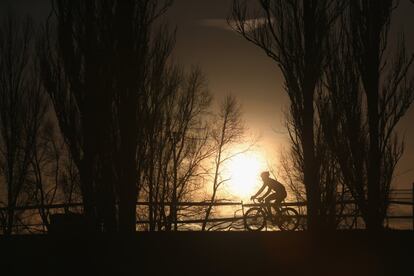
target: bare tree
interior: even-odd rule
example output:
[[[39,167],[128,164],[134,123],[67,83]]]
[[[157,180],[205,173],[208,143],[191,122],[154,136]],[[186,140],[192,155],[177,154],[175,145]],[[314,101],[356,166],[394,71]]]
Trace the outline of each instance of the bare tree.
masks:
[[[138,144],[144,140],[139,134],[140,120],[139,103],[144,100],[147,73],[146,68],[151,58],[162,60],[150,54],[167,55],[172,44],[167,31],[162,29],[157,33],[160,38],[156,40],[160,43],[152,46],[156,48],[168,48],[164,51],[151,52],[151,38],[153,22],[168,9],[173,0],[138,0],[122,1],[117,0],[118,8],[116,15],[117,38],[115,52],[116,61],[114,70],[117,93],[117,121],[119,132],[117,157],[119,166],[117,167],[118,183],[120,225],[128,231],[135,231],[136,223],[136,200],[138,195],[137,180],[137,152]],[[154,77],[154,73],[149,76]]]
[[[43,92],[34,72],[33,61],[31,54],[33,53],[33,23],[28,17],[22,22],[9,11],[0,27],[0,153],[0,169],[6,197],[4,203],[9,208],[6,214],[2,214],[2,220],[5,234],[11,234],[13,230],[13,225],[17,216],[14,208],[19,205],[26,205],[31,199],[31,195],[26,193],[31,163],[36,147],[37,136],[44,123],[47,110],[47,104]]]
[[[108,81],[108,77],[96,76],[103,71],[99,69],[100,64],[92,58],[97,56],[91,53],[92,49],[102,49],[97,45],[97,31],[93,31],[94,26],[92,17],[87,21],[82,18],[87,8],[92,9],[91,5],[82,5],[76,1],[60,1],[53,4],[53,11],[57,21],[55,32],[53,34],[48,20],[45,36],[39,49],[41,65],[41,74],[44,85],[52,100],[62,134],[70,150],[70,154],[77,166],[79,172],[85,213],[91,225],[95,224],[98,216],[96,208],[97,203],[95,178],[98,154],[98,146],[95,137],[100,137],[99,141],[106,141],[108,137],[104,137],[102,127],[111,123],[106,120],[103,124],[100,112],[104,109],[104,100],[98,100],[107,91],[93,85],[100,79]],[[96,33],[95,37],[89,37],[89,33]],[[104,113],[107,117],[108,111]]]
[[[414,87],[409,72],[414,56],[407,58],[403,39],[396,46],[396,54],[390,58],[392,54],[388,46],[388,32],[392,10],[398,5],[395,1],[353,1],[349,7],[349,14],[344,14],[343,24],[339,27],[343,32],[332,39],[330,63],[327,72],[327,79],[329,92],[329,99],[326,106],[324,123],[329,142],[340,166],[344,184],[348,186],[369,229],[380,229],[387,212],[390,187],[395,167],[403,152],[403,144],[395,133],[395,127],[410,106],[414,98]]]
[[[189,74],[183,85],[183,93],[179,95],[172,123],[168,129],[170,135],[172,151],[172,188],[170,217],[174,222],[174,230],[177,230],[177,214],[178,210],[177,205],[179,201],[185,199],[190,190],[195,188],[200,185],[194,182],[194,178],[200,180],[197,176],[202,162],[211,155],[211,151],[207,145],[208,131],[207,127],[203,122],[202,116],[205,115],[211,99],[205,87],[205,81],[199,70],[197,68]]]
[[[28,183],[31,189],[27,191],[32,196],[32,202],[39,206],[38,211],[44,226],[49,230],[49,218],[50,210],[47,206],[62,200],[61,195],[63,191],[59,191],[62,186],[61,176],[65,173],[65,169],[62,164],[64,159],[65,150],[63,142],[58,136],[55,130],[55,123],[49,118],[53,118],[51,113],[47,113],[46,116],[50,119],[38,122],[37,132],[35,136],[35,141],[33,155],[30,162]],[[49,107],[49,101],[47,107]]]
[[[315,156],[319,162],[319,167],[318,171],[319,179],[321,204],[320,209],[320,219],[326,229],[336,229],[343,220],[341,215],[344,213],[346,205],[341,204],[348,193],[347,189],[342,184],[339,167],[328,143],[326,143],[327,137],[324,127],[323,120],[325,117],[326,110],[322,108],[325,100],[326,94],[319,89],[315,101],[315,106],[317,109],[317,113],[315,117],[314,127],[315,131]],[[281,161],[280,172],[282,177],[288,185],[294,196],[298,202],[306,202],[306,191],[303,186],[303,173],[301,168],[303,167],[303,155],[300,149],[300,140],[295,134],[295,127],[290,115],[286,114],[288,131],[292,143],[290,154],[282,153],[280,161]],[[305,211],[300,208],[301,213]]]
[[[201,175],[200,170],[201,163],[212,153],[207,146],[208,132],[203,119],[210,102],[210,97],[205,86],[205,81],[199,69],[194,69],[187,74],[173,65],[172,70],[168,67],[158,73],[156,82],[162,81],[163,85],[153,85],[154,90],[151,91],[146,110],[148,125],[144,128],[146,145],[145,166],[143,186],[149,201],[149,212],[150,230],[177,230],[177,221],[179,209],[178,203],[188,198],[193,190],[197,190]],[[166,202],[169,202],[169,210],[166,209]]]
[[[96,221],[102,220],[107,231],[135,232],[136,212],[136,200],[138,192],[137,163],[138,144],[142,142],[139,135],[140,121],[139,105],[145,93],[148,62],[151,58],[150,46],[151,42],[152,24],[156,18],[163,14],[170,5],[171,1],[136,0],[124,1],[113,0],[109,1],[52,1],[55,25],[47,24],[45,37],[40,52],[42,63],[42,73],[44,84],[53,101],[60,127],[73,159],[78,167],[85,213],[92,228],[96,228]],[[114,207],[117,200],[120,208]]]
[[[314,128],[315,115],[314,104],[315,94],[320,83],[325,63],[325,43],[331,27],[342,10],[342,6],[340,2],[328,0],[320,1],[306,1],[260,0],[256,2],[259,12],[249,12],[248,1],[236,0],[233,3],[233,11],[229,20],[229,24],[246,39],[259,47],[271,58],[277,63],[285,79],[285,86],[291,102],[290,114],[293,120],[293,136],[297,138],[300,154],[304,160],[300,167],[303,172],[303,181],[306,189],[308,229],[313,230],[324,226],[320,218],[321,206],[321,190],[319,178],[320,161],[316,158],[315,145],[316,134]]]
[[[212,138],[215,151],[213,158],[213,170],[212,191],[210,199],[210,204],[207,208],[202,226],[202,232],[206,229],[209,217],[219,189],[229,179],[224,176],[222,172],[224,164],[236,155],[241,152],[233,153],[230,151],[232,146],[236,143],[241,141],[244,131],[244,127],[241,115],[241,107],[237,100],[232,96],[227,96],[221,104],[219,114],[217,119],[214,119],[217,126],[212,133]]]

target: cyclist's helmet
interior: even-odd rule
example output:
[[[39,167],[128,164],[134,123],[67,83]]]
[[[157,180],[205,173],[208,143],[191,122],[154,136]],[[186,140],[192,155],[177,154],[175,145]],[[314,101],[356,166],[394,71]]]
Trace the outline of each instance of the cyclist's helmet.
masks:
[[[263,178],[268,178],[270,175],[271,174],[267,171],[264,171],[259,175]]]

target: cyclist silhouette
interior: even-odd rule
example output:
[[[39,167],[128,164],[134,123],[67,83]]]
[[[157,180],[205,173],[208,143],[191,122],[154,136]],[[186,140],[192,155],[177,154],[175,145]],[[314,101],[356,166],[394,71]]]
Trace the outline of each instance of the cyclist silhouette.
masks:
[[[271,209],[271,201],[273,200],[275,201],[276,211],[278,211],[280,207],[282,201],[286,198],[287,194],[286,190],[283,184],[274,179],[270,178],[270,175],[268,171],[265,171],[261,173],[261,177],[263,181],[263,185],[262,186],[255,195],[252,196],[251,199],[252,200],[256,198],[260,201],[264,200],[265,198],[266,207],[268,208],[269,214],[272,214]],[[261,194],[267,186],[268,189],[265,194],[261,197],[257,198],[257,196]]]

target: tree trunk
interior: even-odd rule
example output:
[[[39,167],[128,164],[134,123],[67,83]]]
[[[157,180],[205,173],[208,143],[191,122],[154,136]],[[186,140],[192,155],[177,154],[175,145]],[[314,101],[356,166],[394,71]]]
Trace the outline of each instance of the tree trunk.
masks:
[[[302,127],[303,135],[301,139],[303,150],[304,181],[307,197],[307,216],[308,230],[313,231],[320,229],[322,222],[320,218],[321,198],[321,191],[320,189],[317,170],[319,169],[319,164],[316,164],[315,153],[314,130],[314,97],[316,84],[317,80],[320,76],[320,60],[321,56],[317,44],[317,40],[323,39],[316,36],[316,2],[303,0],[304,12],[304,59],[305,67],[302,91],[303,99],[303,108],[301,116],[303,123]]]
[[[86,221],[88,230],[94,232],[96,229],[96,220],[97,220],[95,208],[94,191],[92,184],[93,183],[92,178],[92,168],[91,161],[89,156],[85,156],[81,163],[79,167],[80,185],[82,197],[83,205],[83,212],[85,216]]]
[[[380,193],[380,162],[379,139],[379,135],[378,126],[379,122],[378,109],[378,82],[372,82],[372,90],[367,94],[368,103],[369,125],[370,134],[369,138],[370,142],[368,172],[368,215],[367,228],[371,230],[377,230],[382,228],[381,204],[380,201],[381,196]]]
[[[134,1],[119,1],[117,13],[117,23],[118,55],[116,67],[118,71],[117,87],[120,101],[118,106],[119,114],[120,142],[120,149],[119,159],[122,165],[120,166],[119,191],[119,228],[121,232],[128,233],[132,233],[136,231],[136,211],[137,189],[137,160],[136,160],[138,137],[137,133],[138,123],[138,96],[143,83],[144,62],[143,56],[146,54],[146,47],[147,39],[146,34],[148,26],[146,22],[135,22],[140,26],[133,26],[134,20],[134,12],[136,8]],[[133,40],[137,38],[133,28],[142,28],[138,41]],[[136,44],[140,45],[139,50],[133,49]]]
[[[368,112],[369,141],[368,180],[368,213],[367,228],[371,230],[378,230],[382,228],[382,223],[383,217],[381,216],[380,189],[380,172],[381,174],[379,135],[379,113],[378,115],[379,95],[380,53],[381,42],[382,16],[382,3],[377,3],[377,1],[372,1],[369,3],[370,9],[366,19],[368,20],[366,35],[368,39],[365,45],[365,67],[363,81],[367,100]]]
[[[313,115],[314,111],[313,104],[313,91],[309,91],[309,93],[305,93],[305,107],[303,115],[303,135],[302,144],[303,150],[304,182],[306,190],[307,200],[307,218],[308,230],[312,231],[317,230],[321,227],[320,212],[320,193],[321,193],[317,176],[317,170],[318,168],[315,163],[314,143],[313,120]]]
[[[123,116],[121,119],[121,156],[120,160],[121,164],[121,174],[119,178],[119,230],[124,233],[134,233],[136,230],[136,203],[138,194],[137,185],[137,167],[136,157],[137,137],[134,128],[138,124],[128,125],[130,121],[137,122],[133,118],[128,119]],[[131,114],[136,114],[133,110]]]

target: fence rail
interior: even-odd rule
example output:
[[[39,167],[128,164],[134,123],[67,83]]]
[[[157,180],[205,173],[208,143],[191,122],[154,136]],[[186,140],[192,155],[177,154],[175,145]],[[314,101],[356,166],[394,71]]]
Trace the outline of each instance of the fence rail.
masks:
[[[138,201],[136,204],[137,208],[141,207],[164,207],[171,208],[172,206],[179,207],[205,207],[209,206],[218,207],[238,207],[232,216],[222,217],[213,217],[208,219],[207,222],[211,224],[219,224],[240,222],[243,225],[243,209],[261,205],[264,203],[245,203],[242,201],[236,201],[210,202],[206,201],[198,202],[154,202]],[[25,223],[21,221],[16,222],[14,226],[17,229],[27,229],[37,227],[45,227],[40,218],[38,210],[48,210],[48,213],[64,213],[73,208],[82,208],[83,204],[79,202],[75,203],[22,206],[18,206],[13,208],[5,207],[0,207],[0,213],[4,214],[11,210],[16,211],[30,212],[35,215],[39,216],[38,223],[32,221]],[[392,206],[399,206],[405,210],[405,213],[410,213],[412,214],[389,213],[386,218],[387,225],[390,220],[402,220],[411,224],[410,228],[414,230],[414,189],[401,189],[390,192],[395,196],[388,202]],[[357,202],[353,200],[346,200],[336,203],[344,206],[347,205],[353,206],[354,212],[337,215],[338,218],[345,219],[353,219],[356,228],[358,228],[358,221],[362,220],[361,214],[355,211],[355,206],[357,206]],[[182,217],[174,221],[170,220],[169,223],[181,225],[200,224],[204,223],[206,220],[199,216],[195,218],[187,217]],[[282,206],[298,208],[305,211],[306,202],[283,202]],[[137,225],[148,225],[153,222],[145,218],[141,218],[137,220]],[[303,211],[299,217],[307,217]],[[4,226],[0,224],[0,231]],[[237,210],[242,212],[237,214]]]
[[[154,202],[153,203],[142,201],[135,204],[138,206],[174,206],[186,206],[190,207],[201,206],[199,207],[206,206],[237,206],[235,205],[249,207],[258,206],[262,205],[259,203],[243,203],[243,201],[223,202],[212,202],[214,203],[206,202],[179,202],[175,203],[169,202],[160,203]],[[83,203],[69,203],[65,204],[56,204],[34,205],[25,206],[7,207],[0,207],[0,212],[3,211],[13,210],[17,211],[22,210],[28,210],[51,209],[61,209],[79,207],[83,207]],[[306,206],[307,202],[303,201],[301,202],[285,202],[280,205],[290,207],[297,207]],[[389,203],[399,205],[408,205],[413,206],[414,202],[402,201],[390,200]],[[356,204],[356,201],[348,200],[350,201],[343,201],[337,202],[338,205],[345,204]]]

